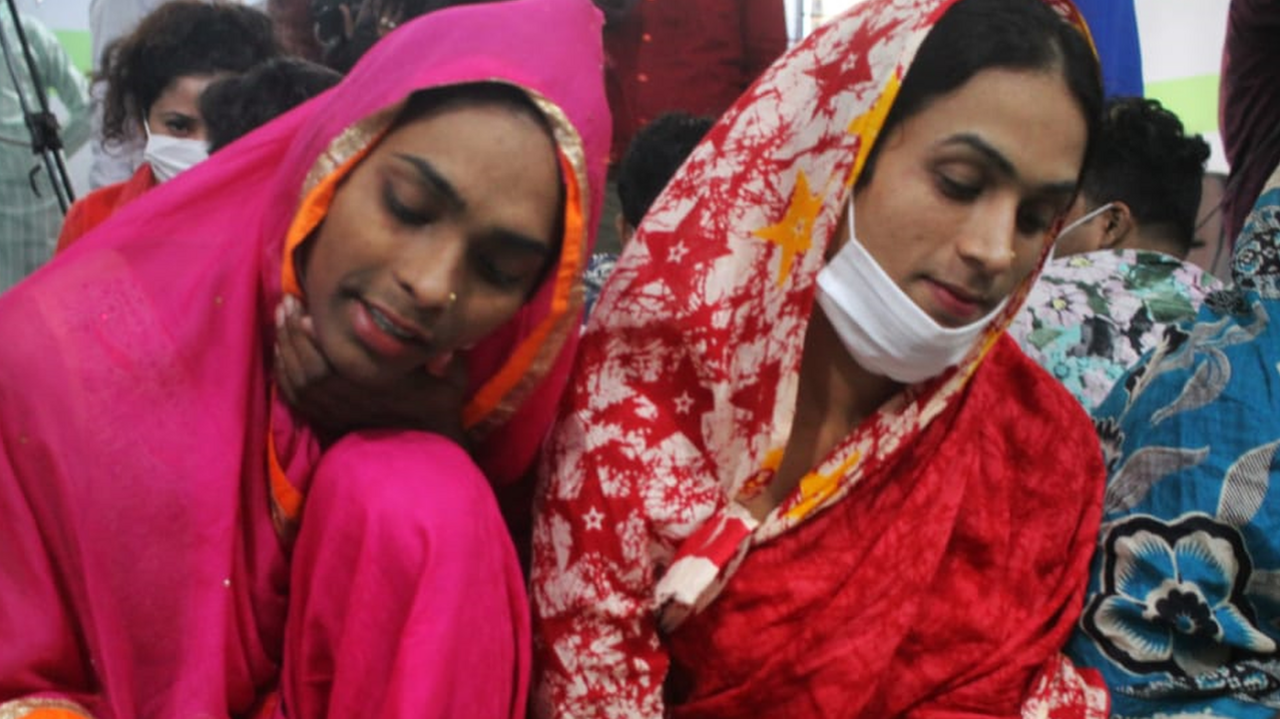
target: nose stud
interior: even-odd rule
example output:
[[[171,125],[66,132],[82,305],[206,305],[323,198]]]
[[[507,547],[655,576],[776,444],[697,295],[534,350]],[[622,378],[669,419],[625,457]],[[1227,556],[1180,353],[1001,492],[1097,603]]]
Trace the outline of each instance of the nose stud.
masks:
[[[451,307],[456,302],[458,298],[456,292],[450,292],[448,298],[448,303]]]

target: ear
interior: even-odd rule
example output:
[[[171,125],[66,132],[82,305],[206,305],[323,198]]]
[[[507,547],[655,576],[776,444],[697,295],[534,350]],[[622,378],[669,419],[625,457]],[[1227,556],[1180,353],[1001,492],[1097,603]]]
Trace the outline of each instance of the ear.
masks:
[[[1125,202],[1115,201],[1112,207],[1106,211],[1100,220],[1104,222],[1104,230],[1100,249],[1120,249],[1123,243],[1134,234],[1135,226],[1131,210]]]

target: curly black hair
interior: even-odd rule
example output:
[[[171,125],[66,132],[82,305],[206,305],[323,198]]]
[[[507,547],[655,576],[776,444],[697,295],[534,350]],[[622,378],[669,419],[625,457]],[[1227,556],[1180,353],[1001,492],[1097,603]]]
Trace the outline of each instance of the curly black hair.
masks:
[[[207,3],[196,0],[170,0],[145,17],[132,33],[110,44],[103,54],[101,71],[97,78],[106,81],[107,89],[104,102],[103,133],[107,140],[119,141],[129,137],[134,126],[141,123],[157,98],[177,79],[186,76],[244,72],[255,65],[283,53],[273,33],[272,21],[265,13],[250,7],[228,2]]]
[[[1185,252],[1189,250],[1194,239],[1206,162],[1210,155],[1210,146],[1198,135],[1187,135],[1180,119],[1156,100],[1137,97],[1111,99],[1107,105],[1093,163],[1083,177],[1082,190],[1090,207],[1113,201],[1125,202],[1138,225],[1161,230]]]
[[[267,61],[240,75],[223,78],[210,84],[200,96],[199,109],[205,123],[210,153],[215,151],[309,99],[336,85],[343,76],[322,65],[294,57],[279,57]]]

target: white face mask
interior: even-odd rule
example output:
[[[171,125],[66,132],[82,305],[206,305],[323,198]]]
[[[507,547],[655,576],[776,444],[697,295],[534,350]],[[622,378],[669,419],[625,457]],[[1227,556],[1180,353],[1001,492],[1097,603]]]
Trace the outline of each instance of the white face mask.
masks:
[[[1007,298],[986,316],[964,327],[950,328],[940,325],[914,302],[881,267],[856,237],[852,201],[849,208],[849,241],[818,274],[816,300],[855,361],[866,370],[904,384],[913,384],[936,376],[963,359],[995,316],[1005,305]]]
[[[166,135],[158,135],[151,132],[148,124],[144,121],[147,138],[144,153],[144,160],[151,168],[154,175],[159,182],[164,183],[208,157],[208,145],[206,141],[171,137]]]

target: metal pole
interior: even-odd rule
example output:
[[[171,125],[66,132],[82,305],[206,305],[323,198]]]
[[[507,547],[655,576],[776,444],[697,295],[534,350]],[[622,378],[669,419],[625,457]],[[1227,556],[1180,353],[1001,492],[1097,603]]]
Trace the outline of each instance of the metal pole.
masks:
[[[31,136],[33,153],[41,155],[62,211],[65,215],[74,199],[74,193],[61,151],[62,147],[56,117],[50,110],[45,89],[24,30],[14,0],[6,0],[27,68],[35,89],[35,95],[39,105],[39,111],[34,113],[24,92],[16,68],[16,60],[6,33],[0,32],[0,46]]]

